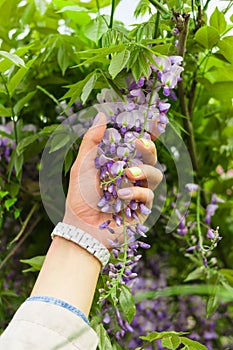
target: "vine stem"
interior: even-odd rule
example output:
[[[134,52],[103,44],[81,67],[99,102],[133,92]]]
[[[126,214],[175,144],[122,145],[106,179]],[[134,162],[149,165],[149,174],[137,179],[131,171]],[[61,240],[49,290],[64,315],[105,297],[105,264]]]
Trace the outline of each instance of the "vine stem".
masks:
[[[164,14],[168,15],[169,13],[169,11],[157,0],[149,0],[149,1],[152,5],[156,7],[157,10]]]
[[[100,9],[99,0],[96,0],[96,3],[98,11],[98,15],[100,15]]]
[[[155,25],[154,39],[156,39],[158,36],[158,31],[160,19],[160,13],[161,12],[157,11]]]
[[[183,121],[184,126],[185,130],[189,133],[189,137],[187,138],[187,142],[192,163],[194,170],[198,176],[198,164],[196,150],[194,135],[193,126],[191,120],[191,115],[190,115],[186,99],[186,94],[183,80],[178,82],[178,93],[181,107],[181,111],[184,116],[186,116]],[[178,47],[177,48],[177,53],[184,58],[185,54],[186,43],[188,34],[189,20],[190,16],[186,14],[181,15],[174,12],[174,17],[178,27],[180,31]],[[182,27],[180,26],[182,22]],[[182,16],[182,21],[181,19]],[[191,102],[190,103],[192,106]]]
[[[112,0],[111,12],[110,19],[109,28],[112,29],[113,25],[114,14],[115,8],[115,0]]]
[[[17,125],[16,117],[15,114],[11,99],[10,92],[9,92],[7,84],[2,73],[0,71],[0,75],[5,89],[7,94],[11,110],[13,123],[14,125],[14,129],[15,139],[16,145],[18,142]]]
[[[31,226],[26,233],[22,238],[14,247],[8,254],[5,258],[1,263],[0,266],[0,271],[3,267],[7,262],[15,253],[18,249],[23,243],[26,239],[31,233],[34,229],[40,220],[41,220],[42,216],[38,216],[32,224]]]
[[[31,209],[24,222],[23,223],[23,224],[19,232],[15,238],[10,242],[9,246],[10,246],[17,241],[18,241],[23,234],[32,216],[38,207],[38,203],[35,203]]]
[[[201,231],[200,214],[200,189],[198,189],[197,196],[197,205],[196,216],[197,226],[198,236],[200,248],[202,253],[204,252],[203,241],[202,233]]]

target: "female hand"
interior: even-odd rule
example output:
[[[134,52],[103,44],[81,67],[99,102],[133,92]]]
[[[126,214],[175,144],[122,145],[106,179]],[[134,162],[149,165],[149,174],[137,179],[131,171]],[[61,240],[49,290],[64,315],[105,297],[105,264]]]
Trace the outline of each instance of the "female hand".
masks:
[[[101,197],[99,173],[95,166],[95,160],[97,153],[98,146],[104,135],[106,128],[106,116],[102,113],[98,113],[94,120],[93,125],[86,133],[81,144],[78,155],[71,169],[70,176],[70,180],[66,204],[66,208],[63,222],[80,228],[94,237],[108,248],[112,247],[108,241],[117,239],[122,242],[124,241],[123,228],[112,225],[116,233],[112,234],[106,229],[100,229],[99,226],[107,220],[112,218],[112,213],[103,213],[97,205]],[[157,155],[155,146],[152,140],[137,139],[135,145],[142,155],[143,164],[137,167],[129,168],[126,171],[126,175],[130,182],[134,182],[141,179],[142,186],[132,186],[118,190],[118,197],[124,200],[133,200],[144,203],[150,209],[152,206],[154,196],[153,191],[162,180],[162,173],[153,166],[157,160]],[[146,215],[139,219],[145,222]]]

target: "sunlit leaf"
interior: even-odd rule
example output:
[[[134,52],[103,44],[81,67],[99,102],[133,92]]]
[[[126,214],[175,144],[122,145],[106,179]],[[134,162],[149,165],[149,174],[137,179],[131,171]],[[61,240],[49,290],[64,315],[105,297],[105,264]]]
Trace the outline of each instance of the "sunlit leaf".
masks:
[[[131,323],[135,314],[136,310],[135,304],[134,301],[132,294],[129,289],[129,288],[123,285],[122,285],[120,294],[119,301],[122,311],[125,315],[129,323]]]
[[[129,59],[130,55],[130,51],[126,49],[125,50],[114,56],[111,61],[109,68],[109,72],[111,75],[113,79],[117,76],[126,65]]]
[[[106,20],[104,20],[103,16],[98,16],[98,17],[88,24],[87,25],[85,29],[85,33],[86,37],[93,41],[97,43],[105,32],[108,30],[108,26],[107,25]]]
[[[199,29],[198,30],[195,35],[195,40],[202,46],[207,49],[211,49],[217,44],[220,37],[219,33],[218,32],[214,27],[205,25],[207,26],[205,26]]]
[[[25,63],[24,63],[23,59],[22,59],[18,56],[15,54],[4,51],[0,51],[0,56],[1,56],[9,60],[14,64],[21,67],[25,67]],[[1,70],[1,65],[0,68]]]
[[[87,100],[90,94],[94,87],[96,81],[98,77],[98,74],[94,72],[90,78],[89,79],[84,86],[82,91],[81,98],[81,99],[84,104]]]
[[[218,7],[216,7],[210,18],[210,25],[218,30],[219,34],[221,34],[225,31],[227,24],[226,19],[225,21],[225,17],[223,13],[224,12],[219,11]]]

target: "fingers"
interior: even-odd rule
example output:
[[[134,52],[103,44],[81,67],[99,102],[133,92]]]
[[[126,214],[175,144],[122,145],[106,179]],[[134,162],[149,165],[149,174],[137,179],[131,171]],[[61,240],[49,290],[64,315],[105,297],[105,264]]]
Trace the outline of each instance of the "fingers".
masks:
[[[150,165],[154,165],[157,161],[157,153],[156,148],[154,142],[148,139],[141,138],[136,140],[135,145],[138,151],[141,152],[142,156],[143,162]]]
[[[144,186],[148,187],[152,190],[155,190],[156,188],[162,180],[163,176],[162,172],[158,169],[152,166],[148,165],[141,165],[137,167],[128,168],[126,171],[126,174],[128,178],[131,182],[134,182],[140,180],[142,181],[142,186]]]
[[[164,133],[166,126],[166,124],[165,123],[161,123],[159,119],[156,119],[154,123],[153,127],[150,133],[151,135],[151,137],[153,141],[157,139],[162,133]]]
[[[94,164],[94,161],[97,153],[98,145],[101,141],[104,135],[104,133],[106,129],[106,115],[100,112],[96,115],[92,127],[87,131],[83,138],[79,151],[78,155],[73,165],[71,170],[72,172],[76,172],[78,168],[78,166],[84,162],[89,162],[89,164]]]
[[[136,200],[134,201],[145,203],[145,205],[149,208],[153,207],[152,206],[153,201],[154,197],[154,194],[152,190],[148,188],[145,188],[136,186],[134,187],[125,188],[118,190],[118,192],[117,193],[119,198],[123,199],[124,200]]]

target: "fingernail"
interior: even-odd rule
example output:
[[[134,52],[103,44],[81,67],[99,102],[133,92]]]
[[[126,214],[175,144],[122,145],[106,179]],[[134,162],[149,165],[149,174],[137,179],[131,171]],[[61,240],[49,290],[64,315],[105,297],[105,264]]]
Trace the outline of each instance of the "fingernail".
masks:
[[[93,126],[97,125],[101,117],[101,113],[99,112],[95,117],[93,121]]]
[[[142,141],[145,147],[149,147],[150,145],[150,141],[147,139],[141,138],[140,140]]]
[[[123,189],[119,189],[118,191],[118,195],[122,197],[131,197],[132,195],[132,191],[130,189],[124,188]]]
[[[142,174],[142,170],[138,167],[132,167],[128,169],[134,177],[138,176]]]

